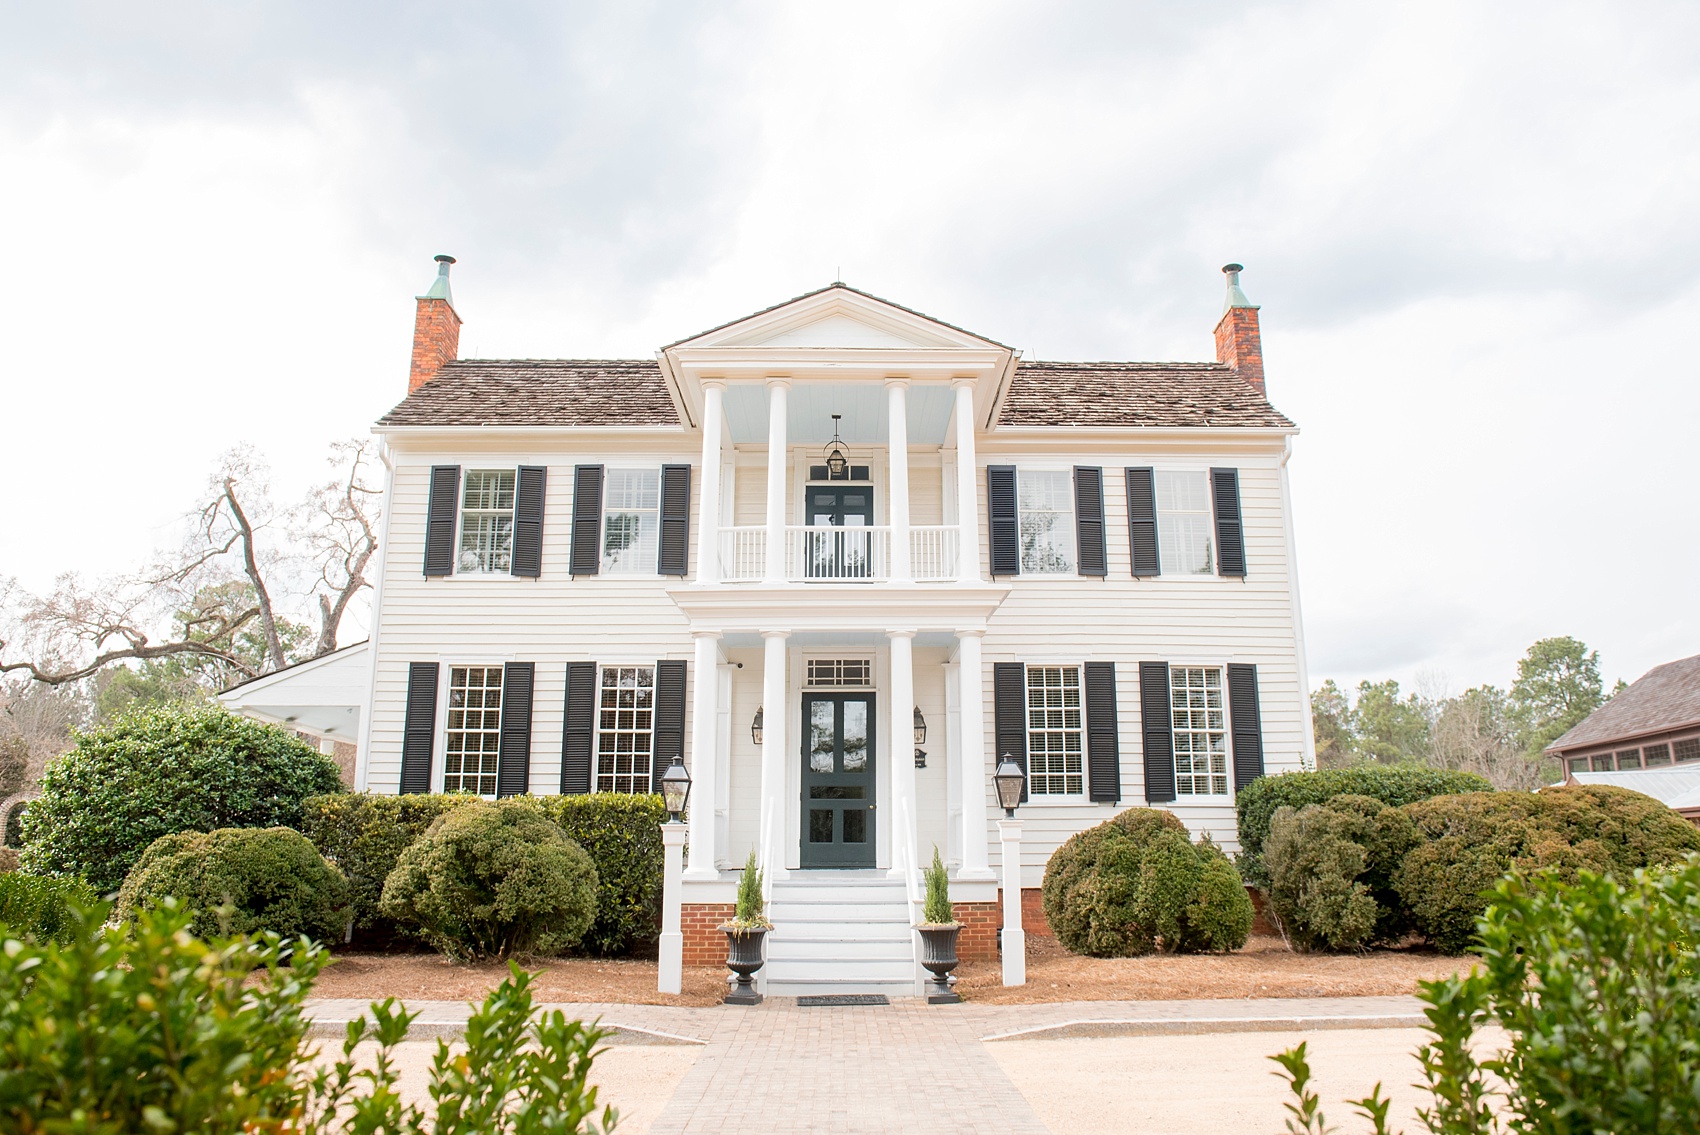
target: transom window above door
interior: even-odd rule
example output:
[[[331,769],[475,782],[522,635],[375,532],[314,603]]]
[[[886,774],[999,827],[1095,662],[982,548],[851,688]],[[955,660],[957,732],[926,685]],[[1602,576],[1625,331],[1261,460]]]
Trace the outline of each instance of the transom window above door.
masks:
[[[872,685],[872,660],[868,658],[812,658],[807,660],[806,673],[806,683],[809,687],[822,688],[868,687]]]

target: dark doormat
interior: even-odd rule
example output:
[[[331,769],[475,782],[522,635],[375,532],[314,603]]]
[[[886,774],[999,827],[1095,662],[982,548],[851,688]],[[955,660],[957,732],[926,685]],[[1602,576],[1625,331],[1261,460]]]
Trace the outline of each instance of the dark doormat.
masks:
[[[798,1007],[874,1006],[891,1004],[885,994],[837,994],[831,995],[799,996],[797,1000]]]

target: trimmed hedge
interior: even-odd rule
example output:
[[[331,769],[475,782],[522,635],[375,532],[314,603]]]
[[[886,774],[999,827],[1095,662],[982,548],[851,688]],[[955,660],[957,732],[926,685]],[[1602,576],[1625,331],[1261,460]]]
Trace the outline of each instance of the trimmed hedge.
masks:
[[[1527,872],[1548,868],[1561,880],[1576,880],[1583,869],[1613,876],[1626,884],[1637,868],[1671,865],[1700,850],[1700,831],[1654,798],[1623,788],[1591,785],[1545,788],[1538,793],[1471,793],[1422,801],[1406,808],[1421,841],[1406,855],[1394,882],[1398,893],[1410,911],[1415,927],[1443,951],[1460,954],[1471,946],[1488,902],[1485,893],[1513,868]]]
[[[148,848],[119,891],[117,914],[126,920],[172,896],[192,912],[192,931],[198,935],[276,933],[288,940],[303,935],[321,942],[340,942],[347,921],[349,885],[302,834],[289,828],[222,829],[207,833],[178,833],[159,838]]]
[[[578,944],[595,917],[598,879],[592,859],[531,801],[475,801],[447,811],[403,855],[385,885],[380,908],[385,915],[412,928],[442,953],[458,960],[560,953]]]
[[[1264,848],[1264,860],[1270,883],[1266,891],[1272,913],[1299,949],[1351,949],[1374,943],[1397,944],[1410,930],[1409,914],[1394,888],[1394,878],[1408,852],[1418,842],[1415,827],[1406,812],[1365,796],[1344,795],[1299,809],[1284,806],[1275,812]]]
[[[1248,882],[1266,889],[1270,882],[1263,861],[1263,850],[1275,811],[1284,806],[1297,810],[1312,804],[1322,804],[1336,796],[1349,795],[1369,797],[1396,807],[1438,796],[1492,790],[1488,780],[1476,774],[1409,766],[1362,765],[1349,768],[1294,772],[1259,778],[1237,792],[1236,810],[1240,852],[1239,867]]]
[[[35,876],[9,872],[0,875],[0,922],[7,934],[32,938],[39,943],[56,942],[67,945],[77,930],[73,907],[91,908],[99,901],[95,890],[79,879],[67,877]]]
[[[140,708],[124,714],[108,726],[78,734],[75,748],[47,764],[41,794],[24,813],[23,866],[36,874],[80,875],[101,892],[115,891],[151,843],[163,835],[228,828],[293,827],[301,822],[302,803],[307,797],[341,790],[337,763],[282,729],[236,716],[219,707],[170,705]]]
[[[1104,823],[1073,836],[1048,861],[1042,892],[1043,906],[1051,930],[1069,951],[1094,956],[1139,956],[1160,948],[1167,952],[1200,952],[1238,949],[1247,939],[1255,913],[1237,872],[1223,853],[1208,841],[1194,845],[1183,822],[1167,811],[1132,807]]]
[[[589,854],[598,871],[599,887],[596,917],[579,946],[600,956],[615,956],[646,947],[658,938],[663,861],[659,826],[667,817],[660,795],[599,794],[513,798],[533,803]],[[395,924],[378,910],[384,883],[404,852],[445,812],[473,801],[461,795],[403,795],[341,794],[312,799],[305,803],[302,830],[329,860],[344,872],[352,886],[355,928],[375,934],[393,933]]]

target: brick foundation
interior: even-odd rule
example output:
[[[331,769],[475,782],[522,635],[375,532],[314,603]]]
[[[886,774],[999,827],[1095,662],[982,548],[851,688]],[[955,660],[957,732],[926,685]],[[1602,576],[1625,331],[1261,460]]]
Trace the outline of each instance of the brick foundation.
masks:
[[[710,904],[682,904],[681,925],[683,940],[683,965],[723,965],[727,956],[727,938],[719,928],[733,917],[734,904],[728,903]]]

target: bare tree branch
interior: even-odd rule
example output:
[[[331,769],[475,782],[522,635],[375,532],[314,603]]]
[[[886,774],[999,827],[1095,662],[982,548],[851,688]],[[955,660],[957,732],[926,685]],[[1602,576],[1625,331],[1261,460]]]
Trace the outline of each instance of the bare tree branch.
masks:
[[[318,571],[317,598],[320,627],[314,656],[321,656],[336,649],[340,626],[352,602],[371,584],[365,576],[377,549],[376,522],[381,490],[365,481],[370,459],[370,443],[359,439],[332,444],[331,465],[345,464],[342,475],[320,487],[298,513],[306,541],[316,554]]]

